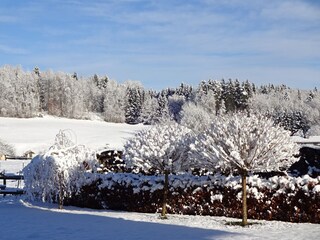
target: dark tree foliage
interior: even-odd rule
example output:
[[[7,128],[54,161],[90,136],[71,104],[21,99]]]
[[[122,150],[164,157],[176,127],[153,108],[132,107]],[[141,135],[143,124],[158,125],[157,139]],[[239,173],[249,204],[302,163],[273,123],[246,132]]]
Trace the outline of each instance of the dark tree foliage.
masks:
[[[248,108],[248,102],[250,98],[253,94],[255,90],[253,90],[253,86],[247,81],[244,83],[240,83],[238,79],[234,81],[230,79],[226,82],[223,78],[221,81],[215,81],[209,80],[208,82],[202,81],[198,88],[198,93],[200,92],[203,94],[208,94],[209,91],[212,91],[214,95],[215,105],[217,114],[223,107],[228,112],[242,111]]]
[[[307,119],[307,118],[302,112],[298,111],[294,111],[292,112],[278,112],[274,114],[273,118],[275,122],[275,124],[278,124],[283,127],[287,130],[291,132],[291,135],[293,135],[299,131],[301,130],[305,138],[307,133],[310,128],[310,125]]]
[[[176,89],[175,93],[178,95],[183,96],[184,96],[184,97],[186,101],[190,101],[194,99],[194,95],[192,86],[187,85],[183,83],[181,83],[180,87]]]
[[[98,88],[99,89],[105,89],[107,86],[109,80],[107,76],[100,78],[95,74],[93,77],[93,81]]]

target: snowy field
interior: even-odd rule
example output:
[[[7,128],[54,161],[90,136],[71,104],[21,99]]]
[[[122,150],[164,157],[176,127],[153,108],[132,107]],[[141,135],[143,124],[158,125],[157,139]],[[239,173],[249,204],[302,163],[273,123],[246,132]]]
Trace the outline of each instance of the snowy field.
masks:
[[[45,116],[41,118],[22,119],[18,118],[6,118],[0,117],[0,139],[1,139],[14,146],[17,156],[23,155],[27,151],[31,150],[37,153],[45,152],[53,144],[56,134],[58,134],[59,130],[67,130],[71,138],[78,144],[82,144],[95,150],[103,149],[107,146],[111,148],[121,149],[128,138],[134,134],[137,131],[147,127],[142,125],[134,125],[111,123],[98,120],[80,120],[61,118],[49,116]],[[310,142],[320,142],[320,136],[305,139],[298,137],[294,137],[294,141],[307,143]]]
[[[0,118],[0,138],[15,147],[17,156],[22,155],[27,151],[31,150],[37,153],[46,151],[53,143],[56,135],[61,130],[68,130],[68,133],[72,139],[78,144],[82,144],[95,150],[103,148],[107,146],[118,149],[122,147],[128,137],[130,137],[136,131],[146,127],[142,125],[134,125],[110,123],[97,120],[78,120],[46,116],[42,118],[21,119],[15,118]]]
[[[169,220],[160,220],[158,214],[133,213],[99,210],[84,209],[73,207],[67,207],[63,210],[57,210],[58,206],[53,204],[29,203],[21,197],[0,196],[0,212],[1,240],[31,239],[35,240],[68,239],[86,240],[91,239],[129,240],[133,239],[142,240],[198,240],[223,239],[320,239],[320,224],[311,224],[305,223],[301,224],[271,221],[253,221],[257,224],[244,228],[237,226],[229,226],[225,223],[240,220],[221,217],[169,215]],[[32,119],[18,119],[0,118],[0,137],[14,146],[19,154],[30,149],[36,151],[44,151],[52,144],[59,129],[70,129],[76,134],[77,144],[84,144],[95,149],[101,148],[108,144],[112,147],[121,148],[126,139],[143,126],[139,125],[133,126],[122,124],[114,124],[96,121],[73,120],[47,117]],[[19,172],[29,161],[15,160],[0,161],[0,172],[4,169],[8,172]]]

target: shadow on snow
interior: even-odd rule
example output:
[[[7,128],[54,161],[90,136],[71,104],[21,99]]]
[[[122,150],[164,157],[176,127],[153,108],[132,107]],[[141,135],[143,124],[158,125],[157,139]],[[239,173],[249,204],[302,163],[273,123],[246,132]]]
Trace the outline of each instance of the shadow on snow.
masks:
[[[213,230],[157,223],[140,222],[109,217],[86,214],[79,214],[67,213],[56,211],[50,211],[37,208],[30,208],[17,201],[0,201],[0,208],[1,216],[0,221],[2,240],[31,239],[51,240],[56,239],[75,239],[79,240],[84,239],[92,239],[97,240],[101,239],[120,240],[151,240],[200,240],[217,239],[226,237],[230,237],[234,233],[218,230]]]

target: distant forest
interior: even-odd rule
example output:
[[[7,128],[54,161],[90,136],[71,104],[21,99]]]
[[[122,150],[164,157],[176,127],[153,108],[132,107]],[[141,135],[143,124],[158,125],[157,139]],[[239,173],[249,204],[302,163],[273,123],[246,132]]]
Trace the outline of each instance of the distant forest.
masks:
[[[306,136],[311,135],[320,135],[320,94],[317,88],[310,90],[292,89],[284,85],[277,86],[271,85],[257,86],[249,81],[241,82],[236,79],[201,81],[198,86],[192,86],[182,83],[175,88],[168,88],[158,91],[146,89],[138,82],[130,81],[119,83],[104,76],[94,75],[88,78],[78,77],[76,73],[71,74],[62,72],[42,71],[37,67],[32,71],[25,71],[20,67],[5,65],[0,68],[0,117],[8,117],[29,118],[46,114],[61,117],[83,119],[90,119],[94,116],[109,122],[136,124],[153,124],[166,120],[172,120],[185,125],[195,130],[201,131],[201,123],[212,121],[216,115],[232,113],[236,111],[246,111],[250,113],[258,112],[266,115],[273,119],[275,123],[283,126],[294,135]]]

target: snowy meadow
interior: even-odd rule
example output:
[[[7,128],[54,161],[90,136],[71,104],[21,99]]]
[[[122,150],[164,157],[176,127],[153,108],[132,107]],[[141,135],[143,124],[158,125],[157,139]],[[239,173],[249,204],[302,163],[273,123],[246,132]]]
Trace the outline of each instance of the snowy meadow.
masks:
[[[16,151],[16,155],[21,156],[26,152],[30,150],[38,154],[47,151],[49,147],[53,144],[56,134],[61,130],[67,130],[71,138],[77,144],[86,146],[96,150],[108,148],[115,149],[122,148],[127,139],[137,131],[147,127],[140,125],[134,125],[111,123],[98,120],[77,120],[47,116],[42,117],[25,119],[17,118],[0,118],[0,125],[1,139],[12,145]]]

